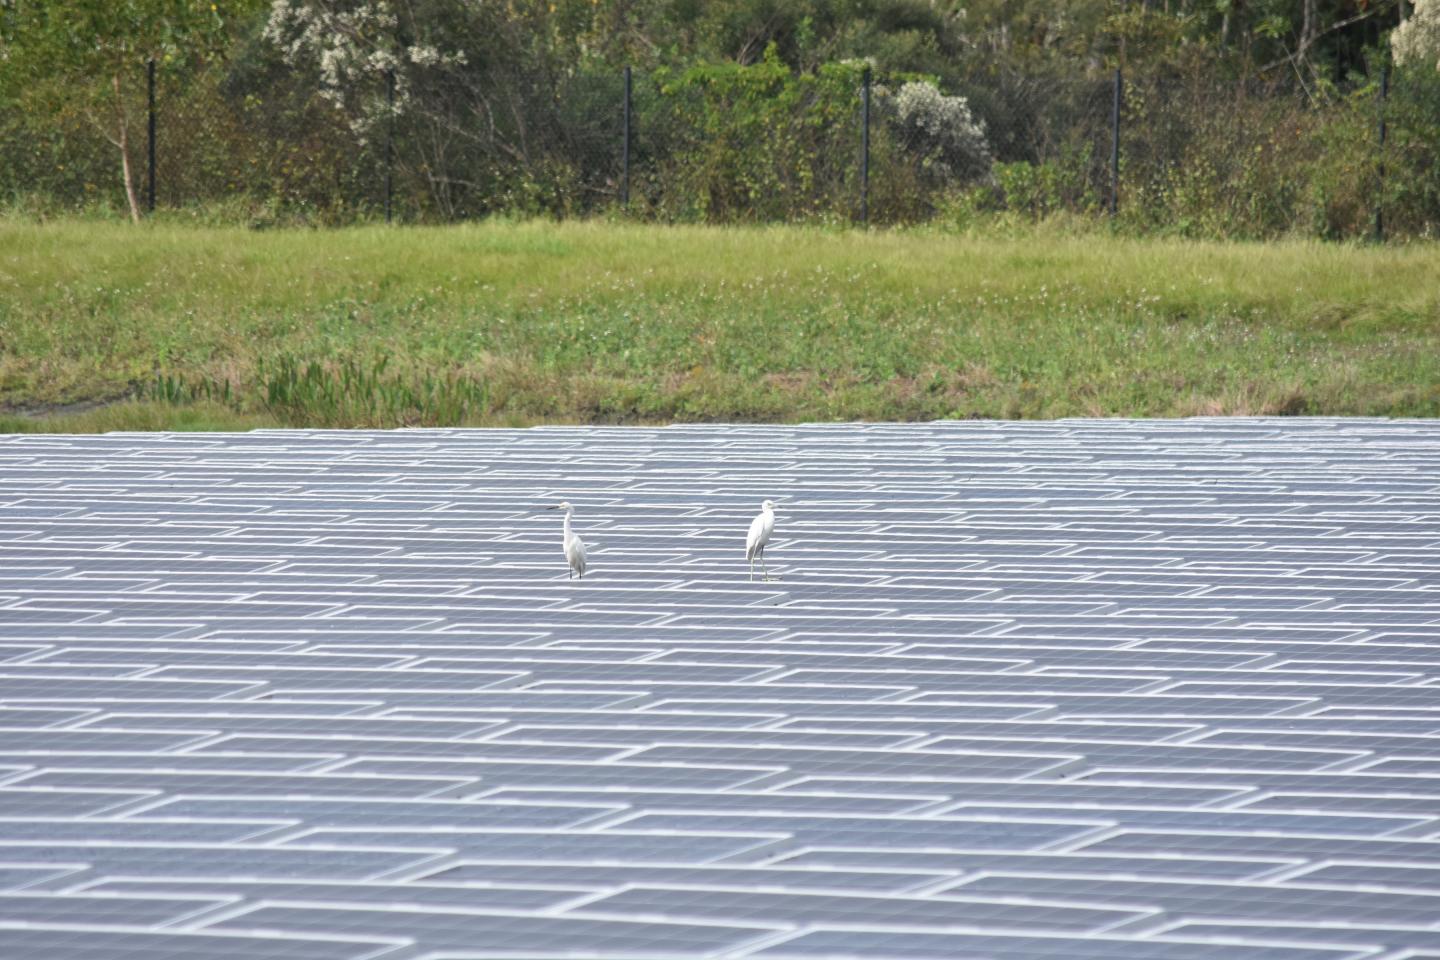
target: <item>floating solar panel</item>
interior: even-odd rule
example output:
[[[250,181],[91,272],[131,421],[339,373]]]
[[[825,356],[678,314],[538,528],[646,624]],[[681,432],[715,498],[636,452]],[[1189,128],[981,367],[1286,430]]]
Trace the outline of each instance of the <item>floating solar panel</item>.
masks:
[[[0,956],[76,960],[474,960],[478,959],[755,960],[1391,960],[1440,952],[1440,424],[1427,421],[1288,419],[504,429],[0,436]],[[748,578],[743,534],[763,498],[778,504],[768,583]],[[568,581],[553,504],[568,499],[591,556],[584,581]]]

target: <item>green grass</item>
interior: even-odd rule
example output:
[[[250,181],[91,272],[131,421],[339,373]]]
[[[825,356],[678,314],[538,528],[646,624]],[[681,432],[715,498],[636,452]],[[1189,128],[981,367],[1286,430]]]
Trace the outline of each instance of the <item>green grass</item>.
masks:
[[[920,419],[951,417],[1162,416],[1212,414],[1440,415],[1440,250],[1426,245],[1379,248],[1308,243],[1224,244],[1118,238],[1102,231],[1027,230],[1000,236],[766,228],[653,227],[599,223],[494,223],[434,228],[248,231],[238,228],[66,221],[44,224],[0,219],[0,430],[215,429],[269,425],[364,426],[709,420]]]

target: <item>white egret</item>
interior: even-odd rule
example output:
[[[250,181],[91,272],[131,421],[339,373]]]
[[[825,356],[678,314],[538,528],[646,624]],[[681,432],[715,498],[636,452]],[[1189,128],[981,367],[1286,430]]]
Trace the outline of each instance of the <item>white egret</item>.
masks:
[[[764,551],[769,541],[775,524],[774,505],[772,501],[766,499],[762,504],[762,511],[751,523],[746,540],[745,556],[750,565],[750,579],[753,580],[754,566],[757,558],[762,565],[762,580],[769,581],[764,559]]]
[[[585,546],[581,538],[573,533],[571,527],[571,520],[573,508],[567,501],[546,508],[564,510],[563,543],[563,548],[569,569],[569,578],[573,578],[578,575],[582,580],[586,567],[586,553]]]

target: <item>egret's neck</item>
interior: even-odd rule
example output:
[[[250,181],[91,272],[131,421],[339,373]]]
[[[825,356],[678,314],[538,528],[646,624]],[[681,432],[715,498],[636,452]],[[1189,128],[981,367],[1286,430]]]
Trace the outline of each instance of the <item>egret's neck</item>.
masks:
[[[563,532],[563,538],[567,543],[571,536],[571,512],[567,510],[564,515]]]

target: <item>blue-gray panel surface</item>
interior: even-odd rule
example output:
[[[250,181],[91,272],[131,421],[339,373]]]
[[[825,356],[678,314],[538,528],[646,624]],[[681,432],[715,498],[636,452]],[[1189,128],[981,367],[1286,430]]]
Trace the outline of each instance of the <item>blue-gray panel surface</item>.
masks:
[[[992,423],[0,436],[0,956],[80,960],[444,960],[450,958],[1097,960],[1393,960],[1440,948],[1440,425],[1428,421],[1199,419]],[[763,498],[778,503],[769,582],[748,579],[743,533]],[[568,499],[590,553],[585,579],[567,580],[554,504]]]

